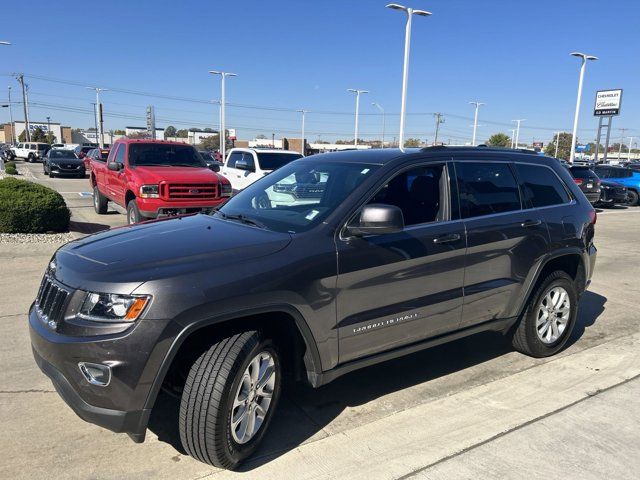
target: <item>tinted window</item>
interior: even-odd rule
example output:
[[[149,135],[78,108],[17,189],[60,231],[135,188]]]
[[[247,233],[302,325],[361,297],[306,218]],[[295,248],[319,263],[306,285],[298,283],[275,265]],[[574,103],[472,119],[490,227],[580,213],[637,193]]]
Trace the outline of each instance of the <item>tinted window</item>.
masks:
[[[39,144],[38,146],[37,144],[37,149],[40,150],[46,150],[50,148],[50,146],[45,144]]]
[[[184,145],[163,144],[149,143],[139,143],[129,145],[129,166],[181,166],[204,167],[207,165],[192,146]]]
[[[521,209],[519,190],[515,179],[508,164],[504,163],[485,163],[465,162],[456,164],[456,172],[458,181],[461,215],[466,218],[512,211]]]
[[[255,165],[254,158],[252,154],[244,151],[243,156],[243,161],[246,162],[249,167],[252,171],[255,171]]]
[[[50,159],[61,159],[59,158],[75,159],[77,158],[73,151],[60,149],[49,150],[48,155]]]
[[[231,168],[235,168],[235,165],[237,161],[241,159],[243,155],[242,152],[234,152],[229,155],[227,162],[227,167]]]
[[[590,179],[597,180],[598,176],[594,172],[594,171],[587,167],[571,167],[570,172],[574,178],[586,179]]]
[[[260,166],[261,170],[274,170],[294,160],[303,157],[299,154],[282,153],[278,152],[261,152],[257,153]]]
[[[19,145],[18,143],[18,148],[24,148],[24,146],[21,142]]]
[[[443,165],[430,165],[411,169],[396,176],[383,186],[368,203],[373,204],[384,204],[396,206],[402,210],[406,226],[432,222],[445,219],[444,182],[446,176],[443,177]]]
[[[564,186],[555,173],[548,168],[540,166],[521,164],[516,163],[515,166],[521,185],[525,204],[529,207],[543,207],[553,205],[561,204],[569,202],[570,198]]]
[[[124,164],[125,153],[126,151],[126,146],[122,143],[119,147],[115,157],[114,162],[122,164]]]

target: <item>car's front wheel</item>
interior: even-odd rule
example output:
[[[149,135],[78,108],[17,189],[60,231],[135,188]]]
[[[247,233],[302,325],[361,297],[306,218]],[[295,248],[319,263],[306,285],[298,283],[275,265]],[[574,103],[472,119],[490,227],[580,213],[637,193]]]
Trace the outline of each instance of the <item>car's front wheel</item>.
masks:
[[[245,331],[220,340],[200,356],[191,367],[181,399],[179,422],[180,435],[183,446],[189,454],[201,461],[217,467],[233,469],[254,452],[265,434],[278,402],[281,386],[281,367],[278,352],[273,342],[256,331]]]
[[[534,357],[545,357],[553,355],[563,348],[569,338],[577,317],[578,296],[574,281],[565,271],[555,271],[542,281],[533,294],[520,321],[513,334],[512,343],[515,349],[521,352]]]
[[[633,190],[628,190],[627,197],[627,203],[632,206],[635,206],[640,205],[640,198],[639,193]]]
[[[147,218],[142,215],[138,207],[135,199],[129,201],[127,205],[127,223],[131,225],[131,224],[135,224],[147,220]]]

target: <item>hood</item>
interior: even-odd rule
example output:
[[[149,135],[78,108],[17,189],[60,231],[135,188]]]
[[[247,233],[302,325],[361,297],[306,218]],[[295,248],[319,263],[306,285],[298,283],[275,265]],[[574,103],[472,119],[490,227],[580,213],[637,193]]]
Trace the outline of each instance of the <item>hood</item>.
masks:
[[[217,182],[222,178],[207,167],[192,167],[164,166],[136,166],[133,170],[135,173],[143,178],[145,183],[158,183],[162,182],[171,183],[200,183]]]
[[[56,254],[56,278],[63,283],[75,288],[95,289],[105,283],[116,283],[131,286],[152,280],[209,270],[215,275],[229,267],[251,259],[274,253],[286,247],[291,241],[291,235],[258,228],[236,222],[200,214],[192,216],[164,219],[131,226],[121,227],[87,237],[64,246]]]

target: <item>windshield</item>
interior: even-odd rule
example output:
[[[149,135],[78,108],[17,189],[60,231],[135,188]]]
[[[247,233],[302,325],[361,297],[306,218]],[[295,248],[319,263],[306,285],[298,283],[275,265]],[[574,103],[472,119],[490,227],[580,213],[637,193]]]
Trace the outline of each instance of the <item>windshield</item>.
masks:
[[[219,211],[226,217],[239,215],[262,225],[274,231],[296,233],[308,230],[323,220],[355,189],[379,167],[373,165],[311,161],[303,161],[289,164],[255,182],[228,201]]]
[[[297,159],[302,158],[302,155],[298,154],[275,152],[257,152],[260,168],[263,170],[274,170],[279,168]]]
[[[62,158],[71,159],[75,159],[77,158],[73,151],[65,150],[50,150],[48,155],[50,159],[57,159]]]
[[[179,166],[206,167],[206,163],[193,147],[186,145],[156,144],[151,143],[142,143],[138,144],[131,144],[129,148],[129,164],[132,166]]]

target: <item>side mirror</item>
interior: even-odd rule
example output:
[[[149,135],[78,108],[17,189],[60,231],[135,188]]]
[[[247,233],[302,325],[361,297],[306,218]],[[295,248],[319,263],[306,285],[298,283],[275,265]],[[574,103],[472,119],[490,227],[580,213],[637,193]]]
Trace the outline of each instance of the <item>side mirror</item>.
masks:
[[[122,164],[115,162],[109,162],[107,166],[109,170],[114,171],[120,171],[122,168]]]
[[[255,168],[246,161],[244,159],[236,161],[235,168],[239,170],[241,170],[253,172],[255,171]]]
[[[395,206],[383,204],[371,204],[364,207],[361,212],[359,221],[354,224],[347,227],[349,234],[355,236],[375,235],[401,232],[404,228],[404,220],[402,210]]]
[[[209,161],[211,162],[207,162],[209,169],[210,169],[214,172],[220,172],[221,166],[221,165],[219,162],[215,161]]]

